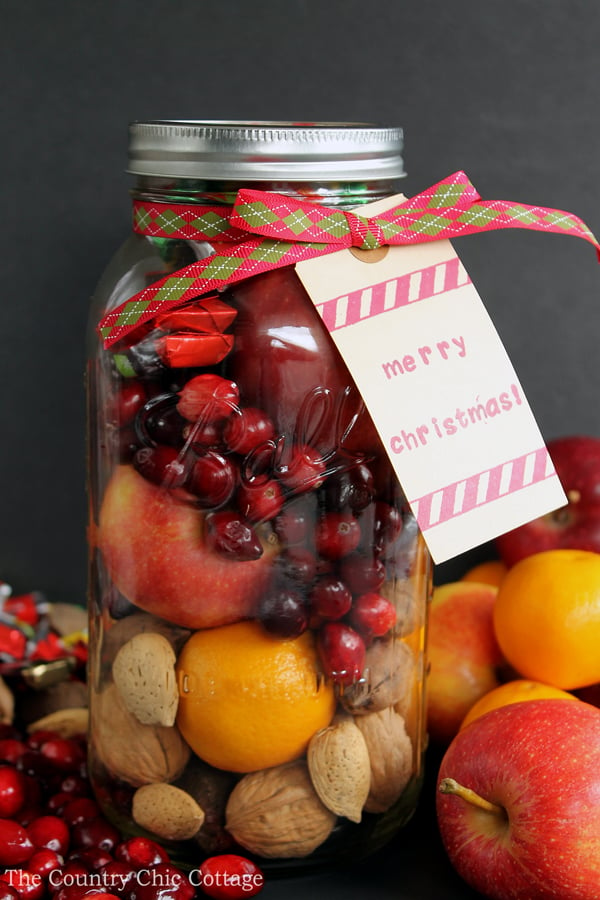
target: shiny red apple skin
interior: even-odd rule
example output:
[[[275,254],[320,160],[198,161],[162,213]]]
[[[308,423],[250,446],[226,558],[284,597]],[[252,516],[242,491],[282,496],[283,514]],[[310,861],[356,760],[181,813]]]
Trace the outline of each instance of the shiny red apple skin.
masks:
[[[558,698],[512,704],[492,711],[473,722],[456,736],[442,759],[437,782],[449,777],[507,811],[504,817],[477,808],[459,796],[438,792],[436,796],[437,816],[442,841],[455,869],[472,887],[493,900],[599,900],[600,875],[600,710],[586,703]]]
[[[496,547],[501,558],[510,567],[521,559],[538,552],[560,548],[579,549],[600,553],[600,437],[574,435],[557,438],[548,442],[547,447],[568,499],[568,504],[560,509],[537,518],[502,535],[496,539]]]
[[[269,582],[277,544],[263,543],[263,554],[259,559],[248,561],[231,560],[208,549],[205,542],[203,513],[171,492],[146,480],[130,466],[120,466],[115,471],[104,494],[96,537],[97,543],[108,572],[119,591],[131,602],[142,609],[183,627],[206,628],[235,622],[255,614],[259,599]]]

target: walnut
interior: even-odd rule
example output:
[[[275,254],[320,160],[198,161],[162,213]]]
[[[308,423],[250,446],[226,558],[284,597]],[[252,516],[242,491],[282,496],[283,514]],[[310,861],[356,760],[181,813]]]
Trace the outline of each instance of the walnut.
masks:
[[[377,640],[367,649],[363,674],[360,680],[345,688],[340,699],[344,709],[356,716],[375,712],[390,706],[404,704],[408,707],[413,690],[416,667],[413,653],[409,646],[400,640]]]

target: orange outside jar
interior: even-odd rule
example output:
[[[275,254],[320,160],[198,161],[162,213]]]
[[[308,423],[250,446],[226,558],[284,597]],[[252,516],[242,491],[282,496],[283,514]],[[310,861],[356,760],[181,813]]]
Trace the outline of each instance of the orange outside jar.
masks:
[[[162,312],[109,349],[103,349],[95,329],[101,318],[139,290],[213,251],[205,240],[146,235],[142,222],[107,269],[94,300],[89,342],[90,655],[90,774],[103,811],[126,833],[144,833],[164,843],[177,861],[196,866],[204,856],[232,850],[256,858],[260,865],[291,870],[364,855],[384,844],[413,813],[422,777],[424,636],[432,566],[412,513],[350,374],[292,267],[271,271]],[[156,205],[164,223],[173,221],[182,205],[229,207],[238,189],[249,184],[348,209],[397,192],[402,169],[400,130],[360,126],[157,122],[131,126],[129,170],[138,177],[133,193],[144,213]],[[155,814],[147,818],[147,785],[167,785],[185,792],[193,817],[181,826],[169,814],[170,791],[154,791]]]

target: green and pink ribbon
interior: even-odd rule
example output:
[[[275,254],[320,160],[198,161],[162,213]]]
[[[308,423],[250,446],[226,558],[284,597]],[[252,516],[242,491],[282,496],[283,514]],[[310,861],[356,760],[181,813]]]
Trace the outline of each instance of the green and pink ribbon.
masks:
[[[271,192],[246,189],[238,191],[233,207],[168,203],[134,200],[134,231],[146,236],[209,242],[214,248],[210,255],[154,282],[105,315],[98,328],[105,347],[109,347],[158,314],[198,297],[261,273],[352,247],[369,250],[386,245],[410,245],[500,229],[521,228],[580,237],[594,245],[600,258],[600,245],[589,228],[577,216],[564,211],[506,201],[483,201],[463,171],[457,172],[419,194],[380,214],[369,217]]]

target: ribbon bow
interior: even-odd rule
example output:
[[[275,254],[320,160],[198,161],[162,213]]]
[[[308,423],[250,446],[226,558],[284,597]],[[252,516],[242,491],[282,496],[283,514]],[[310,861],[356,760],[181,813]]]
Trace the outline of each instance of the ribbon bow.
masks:
[[[421,193],[378,215],[365,217],[352,212],[323,206],[273,192],[240,189],[233,207],[187,205],[134,201],[134,230],[148,236],[207,241],[216,246],[212,254],[153,283],[103,317],[98,329],[107,348],[156,315],[208,292],[220,289],[257,274],[350,247],[373,249],[383,245],[409,245],[498,229],[519,228],[574,235],[595,245],[600,260],[600,244],[582,220],[568,212],[506,201],[483,201],[463,171],[457,172]]]

